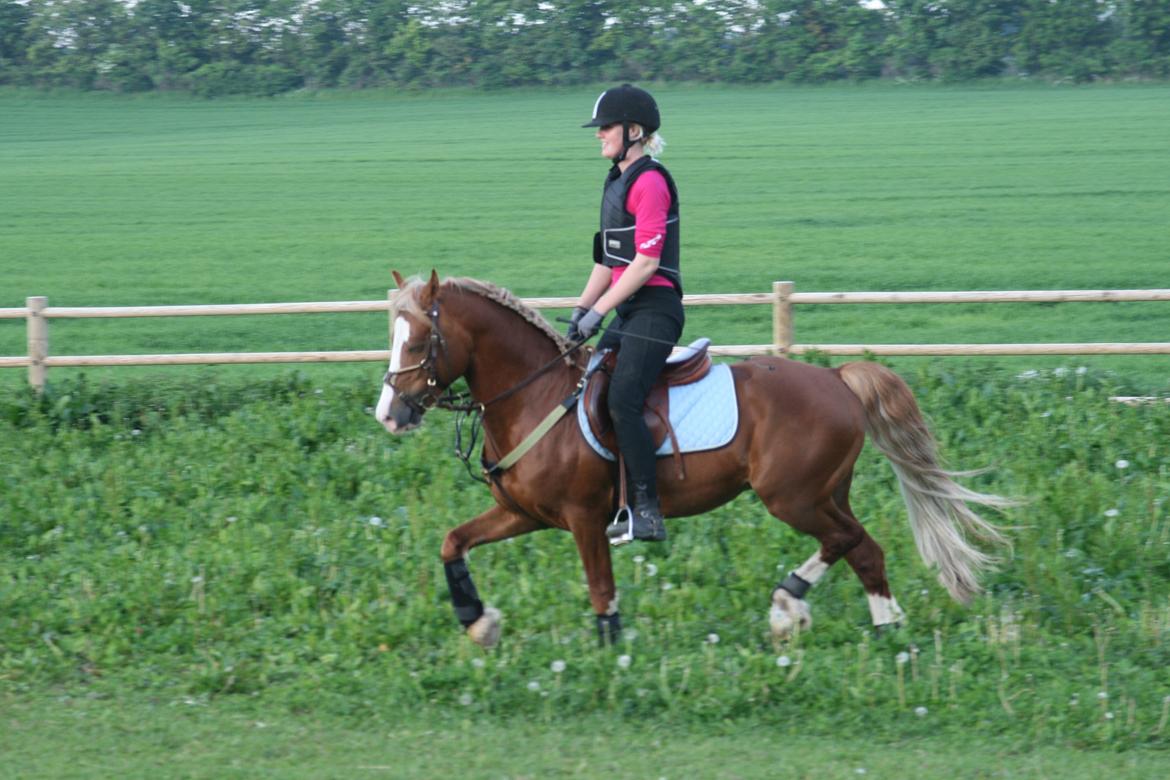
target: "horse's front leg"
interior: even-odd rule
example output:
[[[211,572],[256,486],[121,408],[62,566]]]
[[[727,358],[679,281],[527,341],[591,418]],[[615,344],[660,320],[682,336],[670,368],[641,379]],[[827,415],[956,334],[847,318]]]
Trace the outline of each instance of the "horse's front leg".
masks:
[[[500,633],[500,613],[492,607],[485,607],[478,594],[465,560],[466,552],[477,546],[513,537],[546,527],[543,523],[499,506],[495,506],[477,517],[449,531],[444,540],[441,551],[446,577],[455,613],[470,638],[483,647],[492,647],[497,643]]]
[[[621,627],[618,609],[618,598],[612,570],[611,546],[604,532],[604,525],[583,520],[571,523],[571,530],[578,547],[587,578],[591,603],[595,613],[599,642],[603,645],[616,643],[620,637]]]

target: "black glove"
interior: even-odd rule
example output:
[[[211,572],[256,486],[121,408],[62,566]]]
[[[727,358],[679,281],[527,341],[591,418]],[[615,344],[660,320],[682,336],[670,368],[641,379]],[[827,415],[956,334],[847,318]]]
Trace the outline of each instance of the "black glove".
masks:
[[[586,307],[578,306],[574,308],[566,334],[567,339],[573,342],[578,342],[583,340],[578,330],[578,323],[583,316],[590,310]]]
[[[604,316],[591,307],[580,319],[575,325],[581,341],[587,340],[597,333],[599,329]]]

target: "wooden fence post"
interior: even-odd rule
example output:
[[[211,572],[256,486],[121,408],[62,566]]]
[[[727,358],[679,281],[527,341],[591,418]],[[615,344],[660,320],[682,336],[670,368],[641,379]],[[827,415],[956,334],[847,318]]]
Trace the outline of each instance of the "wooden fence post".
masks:
[[[26,298],[27,313],[26,318],[29,362],[28,371],[29,384],[39,393],[45,388],[47,368],[44,362],[48,356],[48,324],[43,312],[47,307],[47,296],[33,296]]]
[[[794,330],[792,304],[789,299],[794,290],[794,282],[778,281],[773,283],[773,294],[774,298],[773,311],[773,354],[779,356],[788,356],[793,342],[793,334]]]

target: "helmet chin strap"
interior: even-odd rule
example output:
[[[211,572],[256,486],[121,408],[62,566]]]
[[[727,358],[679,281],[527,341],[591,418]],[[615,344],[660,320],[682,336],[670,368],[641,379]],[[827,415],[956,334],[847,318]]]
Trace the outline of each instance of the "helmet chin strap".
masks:
[[[629,136],[630,122],[624,119],[622,123],[623,133],[622,151],[613,159],[614,170],[618,168],[619,164],[625,160],[628,152],[635,141],[632,141]]]

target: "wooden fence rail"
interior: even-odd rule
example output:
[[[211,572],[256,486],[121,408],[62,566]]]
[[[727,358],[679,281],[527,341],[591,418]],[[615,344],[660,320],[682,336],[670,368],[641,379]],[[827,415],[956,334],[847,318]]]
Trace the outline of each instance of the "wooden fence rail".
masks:
[[[774,282],[772,291],[763,293],[685,295],[685,306],[726,305],[770,305],[773,310],[773,338],[769,344],[712,346],[712,354],[724,356],[795,355],[816,351],[835,356],[855,356],[867,354],[890,356],[1170,354],[1170,342],[1143,342],[976,344],[801,344],[794,341],[794,306],[800,304],[873,304],[1170,301],[1170,289],[1128,290],[901,292],[796,292],[793,282]],[[388,361],[388,350],[54,356],[49,354],[49,319],[255,315],[388,311],[395,291],[391,290],[387,300],[256,304],[104,307],[50,307],[45,296],[28,297],[25,308],[0,308],[0,319],[26,319],[28,350],[24,356],[0,356],[0,367],[27,367],[30,386],[43,390],[49,367],[151,365],[339,362]],[[576,303],[576,297],[524,298],[525,303],[535,308],[572,308]]]

